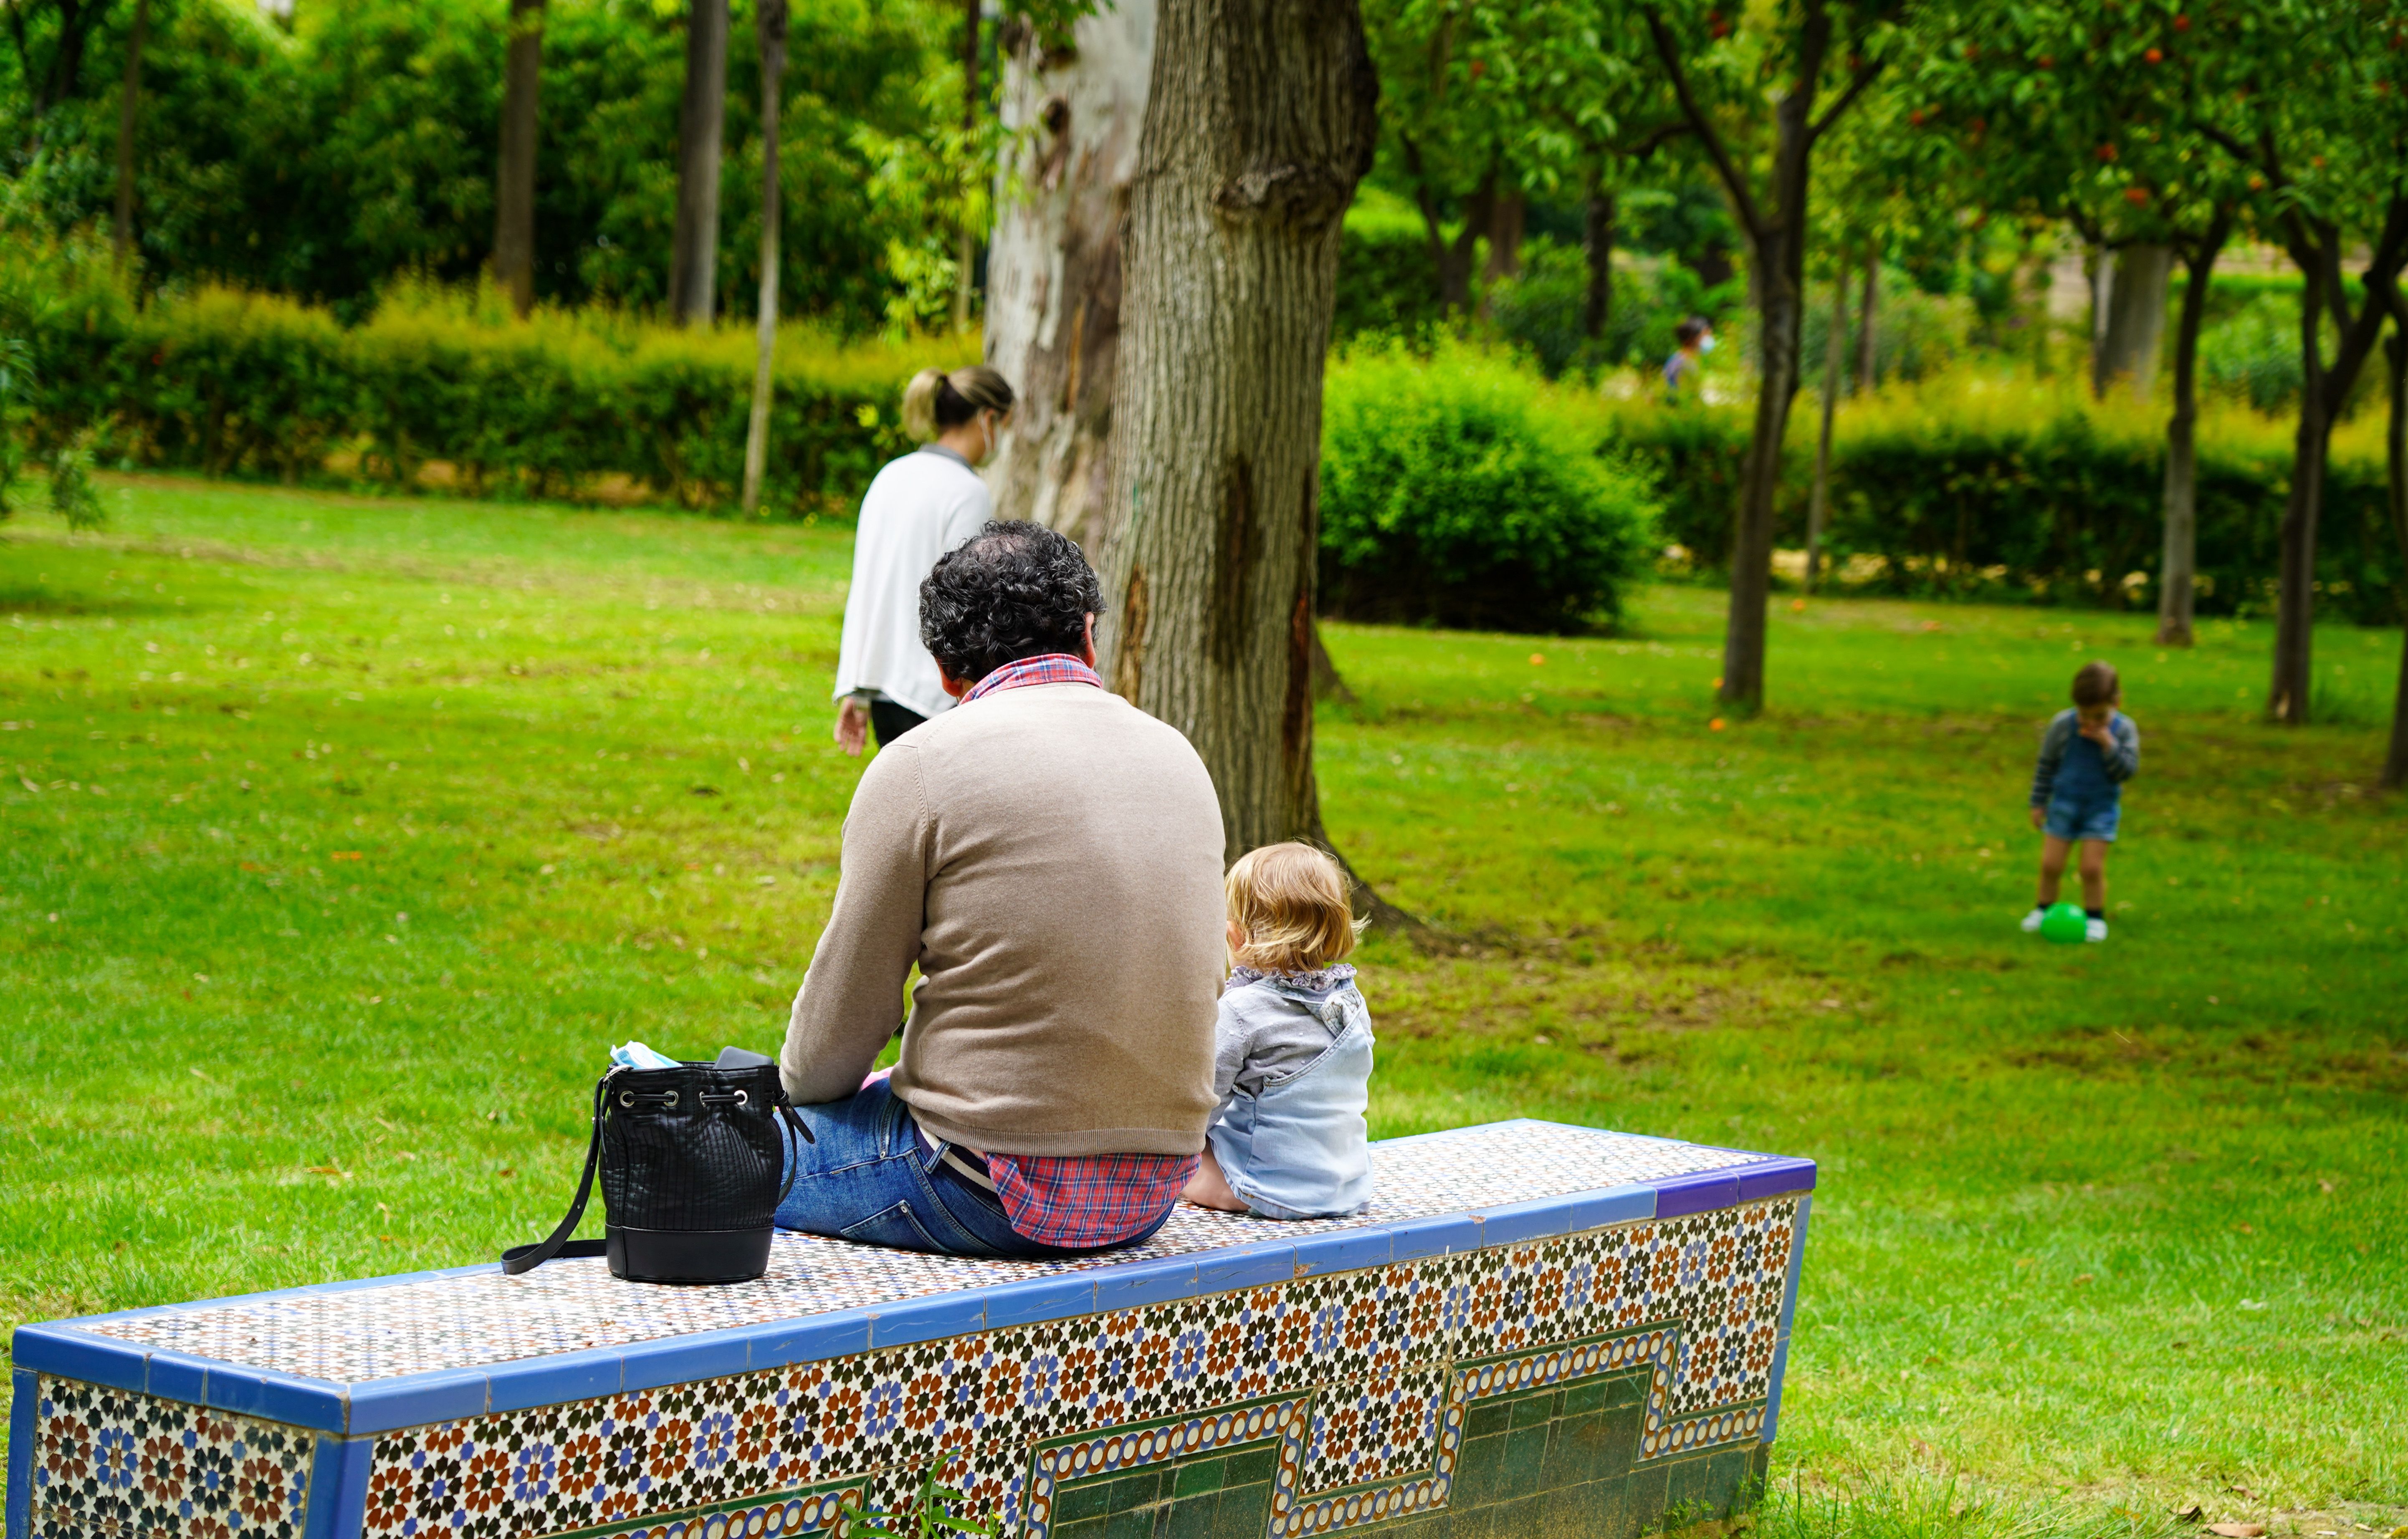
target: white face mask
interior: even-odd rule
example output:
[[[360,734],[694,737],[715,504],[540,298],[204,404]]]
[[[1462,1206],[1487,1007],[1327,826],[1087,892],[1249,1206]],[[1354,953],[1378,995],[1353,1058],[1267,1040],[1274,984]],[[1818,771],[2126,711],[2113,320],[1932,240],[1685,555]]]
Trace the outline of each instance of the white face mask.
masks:
[[[1707,333],[1700,338],[1699,350],[1703,353],[1709,353],[1715,349],[1716,339],[1713,334]]]

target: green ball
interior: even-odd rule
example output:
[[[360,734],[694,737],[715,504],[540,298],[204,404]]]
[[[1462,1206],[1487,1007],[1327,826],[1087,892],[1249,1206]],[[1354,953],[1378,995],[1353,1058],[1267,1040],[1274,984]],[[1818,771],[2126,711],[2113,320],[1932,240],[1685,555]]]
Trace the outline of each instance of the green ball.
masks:
[[[2083,909],[2071,903],[2060,902],[2049,906],[2042,918],[2041,933],[2048,941],[2063,944],[2085,942],[2086,934],[2086,915]]]

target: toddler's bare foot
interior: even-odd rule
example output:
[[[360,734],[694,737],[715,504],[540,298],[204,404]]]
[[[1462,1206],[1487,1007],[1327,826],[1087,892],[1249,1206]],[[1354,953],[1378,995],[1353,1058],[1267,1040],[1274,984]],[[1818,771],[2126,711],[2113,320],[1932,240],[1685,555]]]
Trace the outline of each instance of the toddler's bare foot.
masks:
[[[1248,1206],[1228,1186],[1210,1147],[1203,1151],[1198,1170],[1181,1193],[1183,1199],[1199,1206],[1224,1211],[1244,1212]]]

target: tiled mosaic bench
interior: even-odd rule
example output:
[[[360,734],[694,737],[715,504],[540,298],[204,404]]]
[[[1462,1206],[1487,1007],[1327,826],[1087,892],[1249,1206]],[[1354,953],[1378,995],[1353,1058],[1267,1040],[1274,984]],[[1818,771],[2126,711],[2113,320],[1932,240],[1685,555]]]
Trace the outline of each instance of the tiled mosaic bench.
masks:
[[[1378,1202],[1355,1219],[1285,1225],[1183,1207],[1146,1247],[1102,1260],[1038,1263],[941,1259],[781,1234],[767,1277],[747,1286],[683,1290],[617,1282],[600,1261],[555,1262],[517,1279],[486,1265],[26,1326],[16,1331],[7,1517],[7,1538],[598,1535],[722,1539],[839,1530],[854,1503],[892,1511],[910,1506],[931,1469],[1024,1539],[1280,1539],[1371,1524],[1421,1537],[1624,1539],[1673,1518],[1725,1513],[1760,1482],[1774,1428],[1813,1173],[1812,1161],[1523,1120],[1377,1144]]]

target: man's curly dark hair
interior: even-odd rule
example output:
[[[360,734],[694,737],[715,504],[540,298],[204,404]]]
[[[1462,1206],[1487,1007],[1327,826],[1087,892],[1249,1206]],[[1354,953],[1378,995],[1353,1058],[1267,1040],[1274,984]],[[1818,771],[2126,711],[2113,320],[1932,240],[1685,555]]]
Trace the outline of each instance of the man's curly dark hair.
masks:
[[[1086,639],[1086,617],[1105,612],[1098,579],[1076,544],[1061,534],[1030,522],[989,520],[978,534],[940,558],[920,588],[920,632],[923,642],[950,678],[973,683],[1012,662],[1047,653],[1078,653]]]

